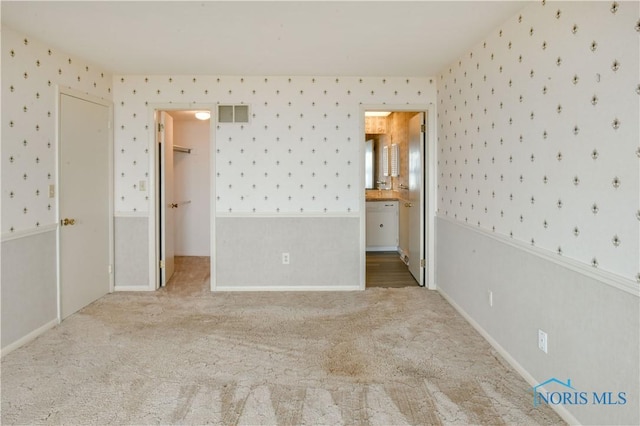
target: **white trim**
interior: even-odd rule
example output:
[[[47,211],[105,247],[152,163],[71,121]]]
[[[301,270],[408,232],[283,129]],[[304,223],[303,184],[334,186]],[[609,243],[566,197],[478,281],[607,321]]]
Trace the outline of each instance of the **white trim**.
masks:
[[[601,269],[595,268],[573,259],[559,255],[545,249],[530,245],[523,242],[470,225],[451,218],[438,213],[437,218],[459,226],[526,252],[588,277],[594,279],[635,296],[640,298],[640,286],[631,279]]]
[[[144,291],[154,291],[156,290],[148,287],[150,286],[146,285],[126,286],[119,285],[114,286],[114,291],[116,292],[133,291],[137,292]]]
[[[359,218],[361,212],[337,213],[323,213],[319,212],[301,213],[227,213],[217,212],[215,217],[222,218]]]
[[[158,194],[159,164],[157,141],[158,133],[157,126],[159,122],[157,108],[153,106],[149,106],[148,113],[149,111],[148,121],[151,131],[148,132],[148,151],[151,157],[151,163],[149,167],[149,173],[147,190],[149,198],[148,203],[149,212],[148,229],[148,251],[149,269],[148,273],[149,279],[148,286],[149,290],[156,290],[159,278],[159,245],[157,242],[157,228],[159,221],[159,213],[157,207]]]
[[[82,100],[94,103],[110,108],[113,106],[113,102],[110,100],[95,96],[88,93],[77,90],[71,87],[67,86],[58,85],[58,95],[63,94],[70,96],[75,97]],[[110,131],[113,127],[113,119],[109,124]]]
[[[108,190],[109,203],[108,201],[109,215],[109,228],[108,232],[109,238],[109,287],[110,293],[113,293],[115,288],[115,213],[115,156],[114,152],[115,148],[114,120],[114,106],[112,101],[108,103],[109,112],[108,135],[109,144],[108,153],[108,173],[109,177]]]
[[[61,89],[60,85],[55,85],[56,92],[55,105],[55,143],[54,147],[55,165],[55,195],[54,199],[56,206],[55,214],[56,224],[60,223],[60,202],[59,198],[60,188],[60,133]],[[56,302],[57,320],[59,324],[62,320],[61,315],[61,272],[60,233],[59,227],[56,228],[56,239],[55,243],[56,255]]]
[[[435,103],[430,103],[427,112],[426,122],[427,128],[426,139],[426,163],[425,178],[428,191],[425,195],[425,199],[426,211],[424,217],[426,230],[425,253],[426,266],[425,285],[428,289],[434,290],[437,288],[436,281],[436,264],[435,219],[437,208],[437,135],[436,131],[437,127],[437,112]]]
[[[150,212],[139,212],[135,211],[137,212],[116,212],[114,213],[114,217],[121,217],[148,218],[150,214],[148,213]]]
[[[348,286],[333,286],[319,285],[297,286],[275,286],[253,285],[242,285],[238,286],[218,286],[211,291],[218,292],[254,292],[277,291],[362,291],[359,285]]]
[[[32,341],[47,331],[59,324],[59,320],[57,318],[48,322],[42,326],[36,329],[12,343],[8,345],[4,348],[2,348],[0,357],[4,357],[11,352]]]
[[[420,128],[420,141],[419,146],[421,175],[420,192],[420,204],[419,206],[420,216],[419,230],[421,235],[419,259],[427,259],[427,236],[432,234],[427,227],[428,226],[427,217],[427,209],[430,204],[428,199],[426,198],[426,194],[432,192],[427,189],[428,182],[427,178],[430,170],[426,161],[428,147],[430,143],[429,135],[424,132]],[[425,275],[425,267],[419,264],[419,284],[428,288],[427,278]],[[430,115],[428,111],[421,112],[422,118],[421,126],[427,126],[427,120],[429,120]]]
[[[408,260],[408,255],[406,251],[399,247],[398,246],[397,251],[399,257],[403,262],[403,263],[407,264]]]
[[[362,138],[359,143],[358,157],[359,173],[358,183],[359,193],[359,216],[360,220],[359,227],[359,233],[360,237],[359,246],[359,290],[366,290],[366,194],[365,171],[365,162],[366,132],[366,119],[365,114],[368,109],[377,109],[375,108],[365,108],[361,105],[359,110],[360,114],[359,119],[359,133]]]
[[[2,242],[14,240],[28,237],[40,234],[49,232],[56,231],[58,227],[58,223],[53,223],[51,224],[43,225],[39,227],[26,229],[8,233],[3,233],[1,239]]]
[[[398,252],[399,250],[397,246],[378,246],[368,247],[367,245],[366,250],[368,252]]]
[[[216,237],[216,221],[217,217],[216,210],[216,201],[217,197],[216,182],[216,131],[217,127],[216,124],[217,119],[210,118],[209,139],[210,137],[209,156],[209,166],[210,170],[209,183],[209,191],[210,197],[209,214],[210,236],[209,234],[210,248],[210,291],[214,291],[217,284],[217,270]]]
[[[442,290],[438,289],[438,293],[475,329],[525,380],[533,387],[538,385],[539,382],[514,358],[483,328]],[[553,410],[567,423],[573,425],[579,425],[580,423],[563,405],[550,405]]]

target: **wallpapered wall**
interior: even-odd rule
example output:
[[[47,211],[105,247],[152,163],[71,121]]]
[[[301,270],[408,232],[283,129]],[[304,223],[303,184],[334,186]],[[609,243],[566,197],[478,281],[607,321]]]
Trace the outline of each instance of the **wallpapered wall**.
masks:
[[[362,141],[360,105],[383,104],[398,105],[435,103],[436,83],[432,78],[338,77],[225,77],[195,76],[115,76],[114,81],[115,122],[116,212],[149,212],[148,193],[139,191],[139,181],[148,179],[151,154],[149,150],[149,107],[160,103],[195,104],[212,103],[249,105],[250,123],[219,123],[216,130],[216,209],[219,214],[336,213],[347,214],[359,211],[360,195],[359,145]]]
[[[56,161],[55,154],[56,132],[56,85],[66,86],[105,99],[111,99],[112,75],[82,60],[47,46],[36,40],[18,33],[4,26],[2,31],[2,231],[3,235],[30,230],[55,223],[55,198],[49,198],[49,184],[56,184]]]
[[[529,7],[499,28],[438,77],[438,214],[533,245],[640,282],[639,247],[639,106],[640,82],[638,77],[640,20],[638,2],[542,2]]]

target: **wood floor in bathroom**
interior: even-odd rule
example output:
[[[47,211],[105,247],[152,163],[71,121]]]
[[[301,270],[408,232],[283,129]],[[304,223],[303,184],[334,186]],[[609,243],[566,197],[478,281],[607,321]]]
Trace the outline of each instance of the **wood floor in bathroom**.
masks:
[[[366,288],[379,287],[396,288],[418,286],[418,284],[409,271],[408,268],[400,258],[398,252],[366,252]]]

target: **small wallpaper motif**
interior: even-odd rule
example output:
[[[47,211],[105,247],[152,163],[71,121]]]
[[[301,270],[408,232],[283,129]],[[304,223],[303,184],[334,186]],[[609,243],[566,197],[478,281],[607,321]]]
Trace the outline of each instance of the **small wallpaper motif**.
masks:
[[[29,230],[54,223],[56,211],[55,198],[49,198],[49,185],[56,184],[56,85],[65,86],[104,99],[111,100],[112,75],[82,60],[47,46],[38,41],[3,26],[2,31],[2,187],[2,233],[7,234],[19,231]]]
[[[640,33],[639,2],[542,2],[530,6],[495,31],[485,40],[438,75],[438,213],[526,243],[640,282],[640,220],[639,47]]]
[[[149,212],[149,194],[138,190],[139,181],[149,179],[150,157],[150,108],[161,103],[191,104],[195,110],[199,104],[249,105],[249,123],[216,123],[216,170],[215,180],[217,213],[265,214],[336,213],[345,214],[358,212],[360,203],[360,146],[364,137],[361,127],[360,105],[384,104],[395,105],[435,103],[436,83],[434,78],[337,77],[233,76],[135,76],[114,77],[116,212]],[[213,110],[212,120],[217,120]]]

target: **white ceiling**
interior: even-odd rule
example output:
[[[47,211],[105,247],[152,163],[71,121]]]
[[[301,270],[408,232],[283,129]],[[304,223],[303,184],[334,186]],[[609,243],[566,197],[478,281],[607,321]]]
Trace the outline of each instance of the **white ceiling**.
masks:
[[[373,1],[321,1],[232,1],[80,1],[60,2],[2,1],[2,24],[44,41],[53,47],[81,57],[117,74],[275,75],[358,76],[433,76],[480,41],[499,25],[524,7],[527,1]]]

